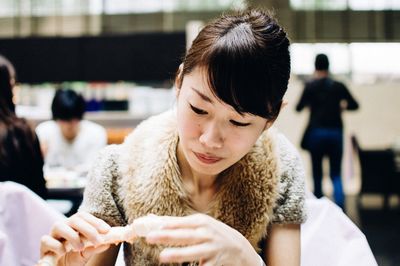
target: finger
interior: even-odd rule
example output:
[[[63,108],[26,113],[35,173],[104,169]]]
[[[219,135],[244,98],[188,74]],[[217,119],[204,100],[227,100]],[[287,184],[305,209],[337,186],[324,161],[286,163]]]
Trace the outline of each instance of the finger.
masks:
[[[183,229],[161,230],[157,230],[149,233],[146,237],[146,241],[151,244],[177,245],[191,245],[200,244],[211,240],[212,236],[204,228],[200,227],[195,229]]]
[[[97,229],[100,234],[106,234],[111,228],[111,226],[101,219],[100,219],[89,213],[85,212],[78,212],[76,215],[80,217]]]
[[[68,221],[68,225],[85,237],[88,240],[96,246],[102,243],[102,240],[98,232],[95,227],[94,227],[89,223],[85,220],[82,219],[78,216],[73,216],[75,217],[71,217]]]
[[[161,216],[162,222],[163,223],[162,228],[165,229],[189,228],[197,228],[201,226],[203,226],[207,224],[211,221],[209,216],[202,214],[195,214],[193,215],[185,216],[181,217],[165,216]]]
[[[206,260],[204,259],[200,259],[199,262],[199,266],[204,266],[206,262]]]
[[[199,265],[204,266],[214,266],[219,264],[215,264],[213,261],[209,260],[210,261],[206,261]]]
[[[83,248],[83,244],[79,235],[79,233],[72,228],[67,224],[64,222],[57,222],[54,226],[52,230],[50,235],[56,239],[60,241],[64,240],[70,243],[74,249],[79,250]]]
[[[41,238],[40,255],[42,257],[47,254],[52,253],[56,254],[57,257],[59,257],[66,253],[66,251],[64,245],[59,241],[48,235],[45,235]]]
[[[160,254],[160,262],[165,263],[179,263],[197,261],[204,260],[213,256],[213,251],[209,244],[200,244],[186,247],[178,248],[167,248],[163,250]]]
[[[221,254],[220,253],[213,256],[209,259],[201,259],[199,262],[199,266],[209,266],[222,265],[226,265],[219,260],[221,256]]]

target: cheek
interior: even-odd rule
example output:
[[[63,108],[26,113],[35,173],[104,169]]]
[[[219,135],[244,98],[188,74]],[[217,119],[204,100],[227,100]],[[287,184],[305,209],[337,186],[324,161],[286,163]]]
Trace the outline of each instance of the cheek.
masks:
[[[197,139],[199,138],[201,133],[200,126],[199,124],[194,121],[192,121],[188,120],[186,124],[184,129],[186,133],[187,136],[191,139]]]
[[[195,120],[192,116],[186,115],[179,120],[179,129],[181,138],[183,138],[187,140],[194,139],[198,139],[201,133],[201,126],[199,122]]]
[[[249,146],[246,141],[247,140],[242,140],[237,138],[233,141],[231,141],[228,147],[231,152],[232,153],[239,157],[241,157],[248,152],[250,147]]]
[[[228,146],[232,153],[236,154],[239,157],[241,157],[248,153],[254,145],[258,137],[258,135],[248,134],[238,134],[231,136]]]

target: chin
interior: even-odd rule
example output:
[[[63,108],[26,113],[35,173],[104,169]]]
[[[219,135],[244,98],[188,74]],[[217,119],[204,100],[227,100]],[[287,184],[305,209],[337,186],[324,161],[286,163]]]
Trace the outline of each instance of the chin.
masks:
[[[216,163],[211,165],[207,165],[203,164],[202,163],[197,161],[197,158],[192,158],[192,161],[190,162],[189,163],[192,169],[193,169],[197,172],[206,175],[216,175],[220,174],[223,170],[225,170],[221,164],[221,162]]]

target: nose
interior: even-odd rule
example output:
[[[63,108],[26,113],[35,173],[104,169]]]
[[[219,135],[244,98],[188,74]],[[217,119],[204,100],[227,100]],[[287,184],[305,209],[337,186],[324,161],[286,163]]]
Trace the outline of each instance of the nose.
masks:
[[[218,125],[214,123],[210,123],[205,129],[202,133],[199,138],[200,143],[205,146],[212,149],[218,149],[223,147],[223,145],[225,138],[223,132],[218,126]]]

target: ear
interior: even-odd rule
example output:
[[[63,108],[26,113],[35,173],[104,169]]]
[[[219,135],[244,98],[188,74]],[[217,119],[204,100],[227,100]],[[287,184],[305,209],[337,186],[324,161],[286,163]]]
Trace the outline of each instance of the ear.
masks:
[[[280,110],[281,111],[288,105],[288,101],[284,99],[283,98],[282,104]]]
[[[181,63],[178,69],[175,79],[175,85],[176,93],[176,97],[178,97],[182,84],[182,77],[183,67],[183,63]]]
[[[275,117],[275,119],[267,121],[265,125],[264,130],[267,130],[268,129],[275,123],[276,119]],[[282,103],[280,108],[280,112],[287,106],[288,102],[286,100],[282,100]]]

